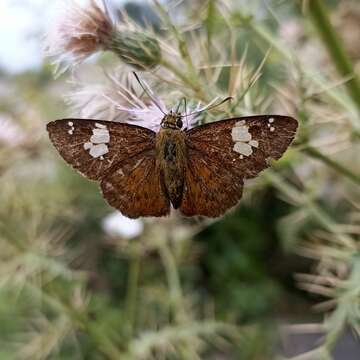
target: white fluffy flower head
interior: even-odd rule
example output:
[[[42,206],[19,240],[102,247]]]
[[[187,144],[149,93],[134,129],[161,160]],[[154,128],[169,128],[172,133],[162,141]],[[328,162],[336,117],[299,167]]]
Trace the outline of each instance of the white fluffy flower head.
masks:
[[[61,0],[56,10],[56,18],[54,18],[49,31],[46,37],[45,48],[46,55],[55,59],[54,63],[57,67],[57,72],[62,73],[71,65],[75,65],[81,62],[86,58],[100,50],[105,49],[112,36],[114,26],[107,8],[105,1],[95,0],[87,0],[88,5],[81,4],[75,0]]]
[[[110,82],[106,85],[102,86],[94,86],[84,85],[69,96],[70,101],[75,111],[74,116],[79,116],[82,118],[96,118],[133,124],[148,128],[156,132],[160,130],[161,119],[172,110],[174,111],[178,107],[172,108],[168,108],[162,99],[155,94],[147,83],[143,81],[149,95],[144,94],[143,90],[136,89],[137,83],[134,83],[134,78],[132,74],[122,75],[118,77],[109,75]],[[182,113],[183,119],[184,127],[191,128],[197,125],[199,120],[198,114],[191,114],[205,109],[198,104],[196,105],[190,105],[186,111]]]

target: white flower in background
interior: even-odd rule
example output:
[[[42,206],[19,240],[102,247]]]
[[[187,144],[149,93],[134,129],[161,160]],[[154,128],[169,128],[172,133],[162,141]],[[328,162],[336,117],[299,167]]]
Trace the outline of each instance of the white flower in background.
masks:
[[[0,114],[0,146],[3,144],[7,146],[16,146],[23,142],[25,139],[25,132],[17,125],[13,119],[6,114]]]
[[[113,237],[119,237],[127,239],[131,239],[137,237],[143,233],[144,225],[142,221],[138,219],[130,219],[122,215],[120,212],[116,211],[108,215],[104,218],[102,222],[102,226],[105,232],[109,235]]]

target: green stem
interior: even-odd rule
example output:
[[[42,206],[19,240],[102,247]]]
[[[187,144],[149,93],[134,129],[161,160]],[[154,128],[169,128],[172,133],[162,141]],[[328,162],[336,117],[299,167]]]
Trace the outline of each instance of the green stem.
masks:
[[[30,282],[26,284],[26,288],[30,291],[32,296],[38,298],[60,314],[64,314],[65,313],[72,322],[76,328],[80,329],[88,334],[92,339],[100,351],[107,359],[112,360],[122,359],[120,351],[107,335],[94,324],[93,320],[89,318],[87,313],[77,309],[75,309],[65,301],[64,302],[60,293],[53,294],[51,290],[44,287],[40,288]]]
[[[328,157],[315,148],[309,146],[304,149],[306,153],[312,157],[322,161],[324,163],[335,170],[341,174],[345,176],[354,182],[358,185],[360,185],[360,174],[355,173],[346,167]]]
[[[287,182],[279,175],[274,172],[275,171],[268,170],[264,175],[279,191],[283,193],[299,205],[304,206],[318,224],[331,233],[336,234],[336,236],[340,242],[349,248],[354,249],[354,242],[352,238],[345,234],[339,232],[334,221],[323,208],[322,208],[308,195],[303,191],[299,191],[298,189]]]
[[[192,76],[196,77],[197,76],[197,72],[193,63],[191,57],[187,44],[181,33],[179,32],[177,28],[172,22],[167,12],[163,6],[162,6],[158,0],[154,0],[154,2],[159,12],[169,28],[170,28],[175,37],[176,40],[178,44],[178,48],[181,55],[187,65],[188,69],[188,70]]]
[[[127,311],[126,312],[128,323],[129,336],[131,337],[133,335],[135,324],[135,319],[137,299],[138,283],[139,279],[140,267],[140,257],[136,254],[131,258],[130,263],[127,291],[126,306]]]
[[[358,107],[360,110],[360,80],[356,75],[351,61],[329,19],[326,7],[322,0],[312,0],[308,2],[308,8],[311,18],[325,45],[339,73],[343,77],[352,77],[345,84],[346,87],[350,96]]]
[[[122,357],[122,354],[109,338],[104,334],[102,330],[97,327],[97,325],[93,326],[93,325],[86,324],[85,328],[88,333],[97,344],[99,346],[99,350],[110,360],[115,360],[122,359],[126,360]]]
[[[175,258],[172,253],[171,249],[168,245],[168,241],[161,241],[161,243],[159,246],[159,251],[165,270],[167,278],[170,294],[173,315],[176,323],[178,324],[182,324],[187,321],[187,316],[185,308],[180,279]],[[187,360],[198,360],[199,358],[195,349],[191,345],[186,342],[178,348],[182,359]]]
[[[160,62],[160,64],[176,75],[183,83],[191,88],[200,100],[207,102],[207,99],[202,90],[202,88],[198,82],[196,81],[197,77],[190,77],[185,74],[181,71],[172,63],[164,58],[162,58]]]
[[[176,261],[166,241],[162,241],[159,245],[159,251],[165,270],[167,278],[170,294],[171,303],[174,316],[177,323],[183,323],[186,318],[186,312],[184,306],[183,297],[180,279],[177,267]]]
[[[328,84],[327,84],[325,80],[320,73],[314,73],[313,71],[309,71],[305,68],[298,62],[298,58],[291,48],[287,47],[276,38],[270,30],[266,27],[262,25],[258,24],[251,20],[249,21],[244,15],[240,14],[243,23],[242,25],[247,27],[258,37],[264,41],[268,43],[287,61],[292,62],[297,64],[308,80],[320,87],[322,89],[326,89],[326,93],[325,94],[337,103],[347,109],[353,108],[353,102],[349,102],[347,97],[343,96],[343,94],[338,89],[334,88],[328,89]],[[358,124],[357,120],[359,116],[351,116],[351,121],[356,128]]]

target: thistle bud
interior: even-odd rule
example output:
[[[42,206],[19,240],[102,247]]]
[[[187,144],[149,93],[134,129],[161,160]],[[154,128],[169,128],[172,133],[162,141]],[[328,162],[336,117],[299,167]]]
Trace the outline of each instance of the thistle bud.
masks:
[[[112,22],[105,0],[101,2],[98,0],[88,0],[88,6],[80,5],[76,0],[63,0],[57,14],[57,18],[53,23],[53,25],[48,34],[45,47],[47,56],[55,58],[54,62],[57,66],[56,73],[64,72],[68,68],[78,64],[96,52],[109,50],[114,52],[126,63],[133,66],[138,69],[145,69],[153,67],[158,64],[161,58],[161,50],[158,41],[153,37],[144,33],[131,23],[116,25]]]
[[[158,42],[155,38],[143,33],[136,31],[118,31],[114,32],[107,49],[112,51],[116,54],[126,63],[133,66],[138,69],[147,69],[158,65],[161,59],[161,50]]]

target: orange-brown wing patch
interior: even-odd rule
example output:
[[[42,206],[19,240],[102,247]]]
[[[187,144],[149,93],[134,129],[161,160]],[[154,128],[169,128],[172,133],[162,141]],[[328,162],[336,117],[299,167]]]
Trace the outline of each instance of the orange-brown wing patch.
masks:
[[[119,167],[110,171],[108,175],[101,181],[101,187],[104,197],[110,205],[116,208],[126,216],[132,218],[136,218],[142,216],[164,216],[170,213],[170,205],[169,201],[163,193],[161,187],[159,166],[155,157],[155,152],[151,151],[128,159],[122,162]]]
[[[58,151],[65,161],[77,170],[83,175],[92,180],[101,180],[113,166],[127,159],[145,151],[149,151],[155,147],[155,133],[148,129],[133,125],[115,122],[84,119],[66,119],[62,120],[57,120],[48,124],[47,129],[51,140]]]
[[[242,195],[242,188],[243,182],[241,177],[237,176],[231,170],[225,167],[216,159],[202,153],[196,150],[189,149],[187,165],[185,175],[185,182],[183,198],[180,206],[180,210],[184,215],[189,216],[199,215],[210,217],[217,217],[223,214],[227,210],[236,205]]]
[[[256,116],[228,119],[197,127],[188,131],[186,139],[187,147],[198,151],[209,156],[211,159],[215,159],[225,167],[243,178],[251,178],[257,176],[259,172],[269,166],[269,160],[274,159],[279,159],[286,150],[294,138],[298,124],[296,120],[290,117],[273,115],[268,115],[264,116]]]
[[[294,138],[297,127],[297,121],[289,116],[269,116],[259,116],[229,119],[201,126],[187,131],[186,141],[187,151],[187,165],[185,177],[185,189],[180,209],[183,214],[188,216],[201,215],[212,217],[219,216],[232,207],[241,199],[243,179],[255,177],[261,171],[269,166],[269,159],[279,159]]]

